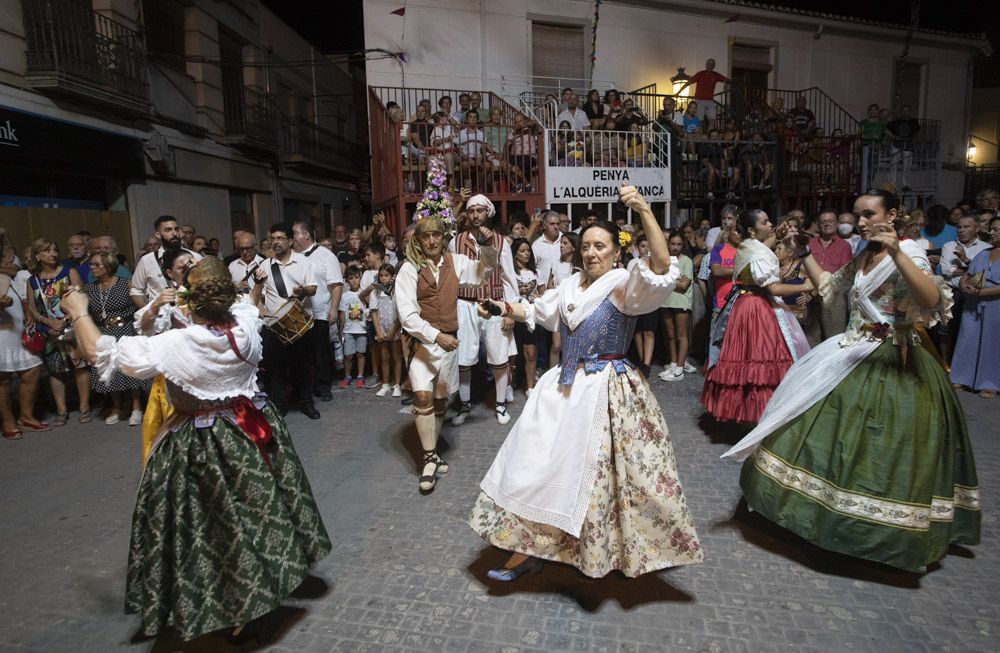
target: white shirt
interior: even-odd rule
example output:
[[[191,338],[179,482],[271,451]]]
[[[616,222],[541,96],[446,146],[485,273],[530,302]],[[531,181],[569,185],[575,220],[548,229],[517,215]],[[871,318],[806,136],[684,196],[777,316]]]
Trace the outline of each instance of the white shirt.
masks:
[[[318,286],[315,273],[308,259],[297,253],[291,252],[289,259],[284,264],[274,258],[267,259],[264,264],[268,276],[264,283],[264,293],[265,311],[268,316],[274,315],[280,307],[293,297],[293,291],[296,286]],[[272,267],[275,262],[279,265],[285,285],[287,296],[283,297],[279,294],[274,282],[274,273]]]
[[[359,297],[359,291],[353,291],[347,288],[342,294],[339,306],[339,311],[343,314],[344,320],[343,333],[350,334],[362,335],[367,333],[365,324],[368,310]],[[351,310],[356,310],[360,311],[360,316],[356,319],[351,319],[350,314]]]
[[[705,239],[705,245],[706,249],[710,252],[712,248],[715,244],[721,232],[721,227],[711,227],[707,233]]]
[[[163,273],[161,263],[165,249],[161,246],[157,251],[145,254],[137,262],[130,285],[130,296],[144,298],[145,303],[152,301],[167,287],[167,280]],[[186,253],[190,254],[194,263],[200,261],[203,257],[199,254],[187,249],[183,249]]]
[[[331,299],[330,286],[344,285],[344,281],[339,260],[330,250],[315,243],[298,255],[307,260],[312,268],[316,278],[317,288],[315,295],[307,298],[305,305],[315,320],[322,320],[336,321],[336,313],[331,319]]]
[[[584,111],[578,107],[573,114],[568,108],[559,113],[556,120],[556,127],[564,121],[570,123],[572,129],[577,130],[589,129],[591,124],[589,119]]]
[[[433,344],[440,330],[432,326],[421,317],[416,294],[418,272],[411,262],[405,261],[397,275],[395,283],[395,298],[398,316],[403,329],[409,334],[426,344]],[[451,254],[453,266],[460,286],[479,286],[483,278],[478,273],[480,263],[460,254]],[[444,255],[436,266],[428,262],[436,283],[439,279],[440,269],[444,261]]]
[[[941,275],[952,287],[958,288],[961,278],[965,273],[968,266],[960,261],[955,253],[959,241],[949,241],[943,245],[940,261]],[[990,248],[989,244],[977,238],[971,244],[963,245],[966,256],[970,261],[981,252]]]
[[[245,277],[250,289],[254,288],[255,282],[252,274],[247,278],[247,270],[264,262],[264,258],[256,253],[250,263],[246,263],[240,258],[233,260],[228,267],[233,283],[239,287]]]
[[[549,242],[544,234],[532,243],[532,248],[536,261],[536,266],[539,284],[544,285],[548,283],[550,274],[560,261],[561,255],[561,233],[554,242]]]

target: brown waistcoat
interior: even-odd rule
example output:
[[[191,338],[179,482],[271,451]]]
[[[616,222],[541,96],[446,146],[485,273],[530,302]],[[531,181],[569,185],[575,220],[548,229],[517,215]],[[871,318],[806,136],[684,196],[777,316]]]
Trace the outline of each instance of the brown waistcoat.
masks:
[[[440,268],[438,283],[435,282],[430,262],[418,272],[416,292],[421,317],[434,327],[443,332],[455,334],[458,329],[457,307],[458,295],[458,278],[455,272],[451,254],[445,252],[443,262]]]

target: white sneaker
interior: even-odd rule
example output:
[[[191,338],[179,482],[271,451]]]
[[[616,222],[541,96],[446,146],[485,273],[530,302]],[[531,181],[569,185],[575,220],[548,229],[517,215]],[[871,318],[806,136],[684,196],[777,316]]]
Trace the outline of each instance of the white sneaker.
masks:
[[[141,425],[143,420],[143,411],[139,410],[133,410],[129,418],[129,425],[132,426]]]
[[[498,424],[503,425],[507,424],[511,419],[505,404],[497,404],[495,408],[496,417]]]
[[[683,367],[683,372],[689,374],[693,374],[697,372],[698,368],[688,361],[686,360]]]
[[[674,373],[668,377],[660,377],[665,381],[680,381],[684,379],[684,375],[683,368],[675,367],[674,369]]]
[[[120,419],[118,414],[115,412],[108,416],[105,420],[105,425],[113,425],[119,423]]]
[[[671,363],[663,369],[658,375],[659,378],[664,381],[671,380],[676,371],[676,364]]]
[[[527,397],[531,395],[533,390],[533,388],[527,388],[525,391],[525,396]]]
[[[392,386],[392,392],[391,396],[393,397],[397,397],[397,398],[402,396],[401,388],[400,385],[396,384],[397,385]]]
[[[511,388],[509,384],[506,390],[505,401],[508,402],[513,402],[514,400],[514,393],[512,387]]]
[[[391,388],[389,384],[382,384],[379,390],[374,395],[378,397],[383,397],[389,394]]]

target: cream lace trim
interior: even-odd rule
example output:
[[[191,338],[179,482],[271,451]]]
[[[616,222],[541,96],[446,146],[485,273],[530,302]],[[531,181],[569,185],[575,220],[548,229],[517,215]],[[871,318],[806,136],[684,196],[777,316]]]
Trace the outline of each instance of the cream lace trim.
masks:
[[[934,497],[930,506],[911,504],[878,498],[842,489],[806,471],[794,467],[762,448],[758,448],[753,455],[756,468],[782,486],[798,492],[814,500],[831,510],[849,516],[889,526],[918,530],[928,530],[932,522],[953,522],[955,507],[971,510],[980,510],[979,489],[954,485],[954,498]]]

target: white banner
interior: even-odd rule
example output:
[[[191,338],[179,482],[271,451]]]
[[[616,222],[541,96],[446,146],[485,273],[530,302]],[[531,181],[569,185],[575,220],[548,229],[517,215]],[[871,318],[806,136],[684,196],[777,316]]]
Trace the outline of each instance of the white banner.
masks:
[[[670,168],[614,168],[592,167],[548,166],[545,171],[546,199],[547,203],[572,203],[613,202],[617,201],[619,188],[624,184],[635,186],[648,202],[663,202],[671,200],[670,175]]]

